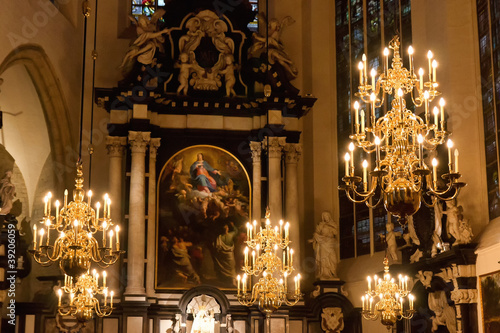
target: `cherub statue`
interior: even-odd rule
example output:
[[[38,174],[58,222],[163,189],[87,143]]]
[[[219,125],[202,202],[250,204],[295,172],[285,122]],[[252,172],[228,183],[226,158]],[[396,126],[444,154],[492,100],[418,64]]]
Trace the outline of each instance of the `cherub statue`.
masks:
[[[458,207],[460,212],[458,217],[459,219],[459,228],[458,226],[460,236],[460,240],[461,244],[469,244],[471,241],[473,236],[472,229],[470,225],[470,221],[463,214],[463,208],[464,207],[460,206]]]
[[[187,95],[188,90],[189,86],[189,78],[191,70],[193,67],[193,65],[189,63],[189,58],[188,54],[184,53],[180,53],[182,54],[179,57],[179,63],[174,64],[174,67],[179,68],[180,68],[180,70],[178,78],[179,82],[179,86],[177,90],[177,94],[180,94],[182,90],[184,95]]]
[[[459,228],[459,217],[460,211],[456,204],[455,200],[446,201],[446,211],[441,212],[447,215],[447,228],[448,234],[455,238],[453,245],[456,245],[461,243]]]
[[[420,245],[420,241],[417,236],[414,224],[413,217],[414,216],[408,216],[407,219],[408,232],[407,233],[403,235],[403,237],[406,243],[406,246],[410,246],[412,241],[414,245]]]
[[[399,233],[394,232],[394,225],[391,221],[386,224],[386,228],[387,232],[386,235],[382,234],[378,235],[382,238],[380,239],[385,239],[387,245],[388,255],[393,259],[391,260],[397,261],[398,259],[397,251],[396,234],[401,234],[398,232]]]
[[[298,72],[286,51],[285,53],[284,47],[281,41],[281,34],[284,28],[296,22],[289,15],[280,21],[276,19],[272,19],[267,22],[267,19],[264,13],[259,13],[257,16],[261,25],[268,24],[268,37],[260,35],[256,33],[253,34],[253,43],[248,52],[249,57],[259,57],[262,52],[265,52],[267,47],[268,47],[268,58],[271,65],[278,63],[285,69],[288,75],[288,80],[291,80],[297,77]],[[268,45],[267,45],[266,41],[268,41]]]
[[[433,243],[431,251],[431,257],[435,257],[438,253],[438,248],[439,250],[442,246],[442,240],[441,236],[442,232],[442,218],[443,212],[442,207],[442,203],[439,199],[435,199],[437,200],[434,206],[434,210],[435,226],[432,237]]]
[[[160,52],[164,52],[163,44],[165,40],[163,34],[169,34],[171,29],[164,29],[158,32],[157,24],[158,20],[162,17],[165,12],[163,9],[159,9],[152,15],[151,19],[144,15],[139,16],[137,19],[133,16],[129,16],[131,21],[136,24],[136,30],[138,36],[129,48],[120,66],[125,77],[130,73],[136,60],[143,65],[151,65],[155,57],[156,49],[158,48]]]
[[[225,78],[226,96],[229,97],[234,96],[237,94],[234,90],[234,86],[236,81],[235,74],[235,66],[233,63],[233,56],[229,54],[225,56],[225,63],[226,67],[222,70],[218,72],[226,77]]]

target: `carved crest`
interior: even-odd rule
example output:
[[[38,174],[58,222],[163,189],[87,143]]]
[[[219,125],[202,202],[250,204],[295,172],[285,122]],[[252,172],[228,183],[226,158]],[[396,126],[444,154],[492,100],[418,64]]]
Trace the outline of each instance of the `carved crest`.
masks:
[[[321,327],[324,332],[329,333],[334,333],[341,332],[344,328],[344,320],[342,310],[342,308],[336,307],[332,307],[330,308],[323,308],[321,316]]]

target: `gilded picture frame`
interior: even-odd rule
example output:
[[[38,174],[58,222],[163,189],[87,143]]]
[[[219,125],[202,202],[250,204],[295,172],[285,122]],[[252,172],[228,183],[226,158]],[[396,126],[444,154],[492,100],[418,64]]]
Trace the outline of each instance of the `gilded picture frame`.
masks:
[[[483,328],[484,333],[500,333],[500,271],[490,273],[479,276],[479,286],[481,313]]]

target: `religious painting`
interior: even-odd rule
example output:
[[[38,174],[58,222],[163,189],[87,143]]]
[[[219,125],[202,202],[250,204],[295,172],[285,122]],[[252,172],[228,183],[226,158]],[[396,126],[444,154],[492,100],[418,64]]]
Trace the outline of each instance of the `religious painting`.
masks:
[[[156,277],[156,289],[188,289],[201,284],[208,284],[223,289],[235,288],[235,276],[241,272],[244,243],[246,239],[246,224],[249,220],[251,186],[247,172],[238,159],[228,152],[215,146],[199,145],[186,148],[173,155],[163,167],[158,180],[158,193]]]
[[[499,271],[481,276],[480,277],[481,309],[482,313],[484,333],[500,333],[500,271]]]

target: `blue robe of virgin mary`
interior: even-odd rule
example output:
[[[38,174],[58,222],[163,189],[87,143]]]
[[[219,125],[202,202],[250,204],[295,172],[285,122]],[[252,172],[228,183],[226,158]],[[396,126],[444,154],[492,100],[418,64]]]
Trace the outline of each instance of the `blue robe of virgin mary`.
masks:
[[[195,161],[190,168],[190,172],[191,178],[196,186],[201,187],[207,187],[211,192],[215,192],[217,189],[217,181],[213,178],[219,176],[213,172],[216,170],[210,166],[206,161]],[[199,168],[203,168],[206,170],[199,170]]]

